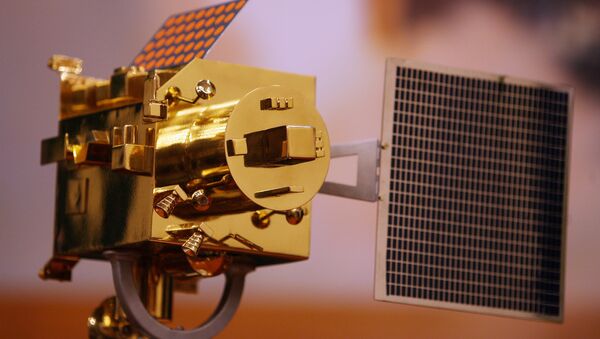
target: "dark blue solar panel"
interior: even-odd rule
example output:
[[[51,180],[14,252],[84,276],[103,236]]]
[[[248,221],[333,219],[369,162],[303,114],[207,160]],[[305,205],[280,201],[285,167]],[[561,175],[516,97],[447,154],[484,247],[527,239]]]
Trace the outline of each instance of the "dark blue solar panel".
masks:
[[[385,266],[385,289],[388,296],[427,300],[453,309],[457,305],[521,312],[555,318],[561,317],[562,292],[561,288],[567,139],[569,108],[569,92],[515,81],[506,81],[501,77],[462,75],[401,65],[396,68],[393,114],[386,128],[391,128],[389,179],[388,183]]]

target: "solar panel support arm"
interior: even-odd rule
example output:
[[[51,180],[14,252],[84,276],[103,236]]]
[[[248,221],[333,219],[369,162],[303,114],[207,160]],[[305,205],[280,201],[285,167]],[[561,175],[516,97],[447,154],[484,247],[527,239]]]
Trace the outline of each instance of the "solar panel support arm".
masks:
[[[325,182],[321,188],[320,193],[365,201],[374,202],[379,199],[379,189],[378,185],[379,179],[379,168],[380,154],[382,146],[378,139],[331,146],[331,158],[337,158],[358,155],[357,178],[357,182],[355,186],[332,182]]]

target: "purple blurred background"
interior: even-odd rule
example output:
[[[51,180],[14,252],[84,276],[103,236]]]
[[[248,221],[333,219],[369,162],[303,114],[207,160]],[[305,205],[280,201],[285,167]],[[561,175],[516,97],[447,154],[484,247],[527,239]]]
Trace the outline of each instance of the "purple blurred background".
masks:
[[[444,317],[457,318],[456,328],[431,325],[426,328],[390,320],[384,333],[366,327],[362,333],[350,325],[323,332],[310,328],[288,328],[288,332],[275,322],[271,328],[254,328],[251,321],[242,328],[265,337],[304,337],[327,333],[344,338],[411,333],[410,337],[430,337],[439,333],[449,337],[479,337],[484,333],[474,330],[483,323],[503,328],[491,336],[562,337],[573,323],[581,324],[568,331],[598,330],[600,317],[600,142],[600,107],[598,62],[599,12],[597,3],[582,1],[366,1],[354,0],[302,1],[251,0],[206,57],[210,59],[317,76],[317,105],[326,122],[333,144],[377,138],[380,130],[385,57],[399,57],[574,86],[576,91],[570,176],[566,285],[566,310],[564,326],[534,323],[537,332],[522,331],[531,325],[526,322],[373,302],[376,204],[320,195],[315,199],[312,220],[312,255],[307,262],[259,269],[249,276],[240,317],[251,317],[249,308],[271,305],[282,312],[300,305],[316,312],[322,308],[356,311],[359,320],[361,310],[397,314],[398,321],[409,314],[424,314],[443,322]],[[24,333],[22,337],[39,337],[34,330],[9,332],[16,322],[36,321],[11,310],[18,303],[33,305],[29,316],[44,314],[34,307],[37,299],[49,300],[48,305],[90,300],[92,306],[113,293],[109,267],[105,262],[83,261],[76,267],[72,283],[43,282],[37,278],[37,272],[51,255],[53,225],[55,166],[39,166],[41,139],[56,135],[59,96],[58,77],[45,66],[49,56],[59,53],[83,58],[85,74],[106,79],[117,66],[128,64],[168,15],[217,2],[213,1],[160,1],[156,0],[104,1],[49,0],[4,2],[0,14],[1,123],[0,228],[0,333]],[[177,301],[195,307],[206,301],[214,302],[223,279],[202,281],[200,290],[209,296],[179,297]],[[329,179],[340,180],[353,174],[335,163]],[[85,329],[85,318],[66,321],[81,336]],[[330,318],[342,324],[355,318],[341,314]],[[581,323],[580,313],[592,318]],[[48,337],[70,337],[52,333]],[[234,338],[237,332],[223,333]]]

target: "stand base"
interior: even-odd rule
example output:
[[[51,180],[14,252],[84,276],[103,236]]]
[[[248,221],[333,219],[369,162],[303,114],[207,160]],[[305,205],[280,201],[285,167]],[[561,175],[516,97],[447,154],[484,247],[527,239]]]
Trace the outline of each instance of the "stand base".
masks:
[[[179,330],[166,327],[149,314],[139,295],[134,279],[133,270],[138,263],[139,257],[135,252],[123,251],[107,251],[103,254],[111,263],[113,274],[113,279],[118,300],[130,324],[137,330],[151,338],[165,338],[186,339],[211,338],[223,330],[233,316],[239,305],[244,285],[246,274],[254,270],[254,266],[246,263],[233,262],[226,271],[226,284],[218,306],[206,322],[191,330]]]

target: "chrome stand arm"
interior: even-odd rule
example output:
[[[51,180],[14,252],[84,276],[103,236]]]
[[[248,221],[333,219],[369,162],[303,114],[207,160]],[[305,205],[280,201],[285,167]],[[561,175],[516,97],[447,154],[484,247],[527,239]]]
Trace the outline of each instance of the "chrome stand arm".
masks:
[[[103,254],[111,263],[115,288],[117,297],[127,317],[128,321],[144,334],[152,338],[165,338],[186,339],[211,338],[223,330],[233,316],[239,305],[243,289],[246,274],[255,269],[253,265],[233,262],[226,271],[226,284],[218,306],[209,319],[204,323],[196,328],[189,330],[183,330],[171,329],[163,325],[150,315],[147,311],[139,296],[133,276],[133,268],[138,262],[139,257],[134,252],[122,251],[107,251]]]

